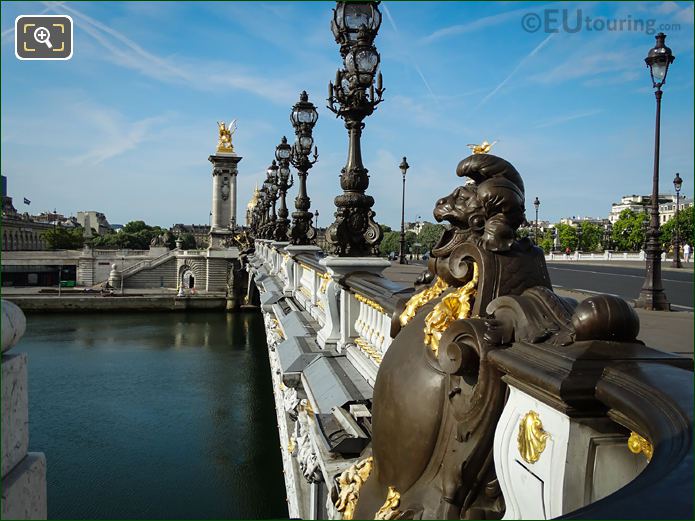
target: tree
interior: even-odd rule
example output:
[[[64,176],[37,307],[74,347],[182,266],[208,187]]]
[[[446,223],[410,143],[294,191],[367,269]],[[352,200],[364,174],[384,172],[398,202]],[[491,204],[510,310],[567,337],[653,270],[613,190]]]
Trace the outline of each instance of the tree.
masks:
[[[182,245],[182,249],[187,250],[191,250],[197,248],[195,237],[190,233],[185,233],[181,235]]]
[[[678,224],[678,228],[681,247],[687,242],[692,246],[694,238],[694,230],[695,208],[689,207],[679,211],[678,219],[673,218],[660,227],[661,234],[660,239],[665,250],[669,251],[673,243],[675,233],[676,223]]]
[[[120,233],[133,234],[137,233],[142,231],[151,229],[151,227],[147,225],[144,221],[140,220],[131,221],[124,225]]]
[[[417,240],[422,246],[421,252],[425,252],[430,251],[434,247],[441,237],[445,229],[444,225],[439,224],[425,223],[422,227],[419,234],[417,236]]]
[[[92,242],[93,247],[108,249],[129,249],[144,250],[148,249],[153,238],[168,232],[169,231],[160,227],[147,225],[144,221],[139,220],[127,223],[119,233],[112,232],[96,237]],[[173,234],[169,233],[169,239],[166,246],[172,249],[175,247],[175,238]]]
[[[568,224],[563,224],[561,223],[556,225],[559,246],[561,251],[565,251],[568,247],[572,251],[576,250],[578,244],[577,239],[578,237],[577,230],[575,227]]]
[[[645,239],[646,226],[648,219],[647,213],[641,212],[636,212],[630,209],[624,209],[621,213],[618,219],[613,225],[612,240],[615,249],[619,251],[639,251],[643,247]]]
[[[78,249],[82,248],[84,244],[84,240],[82,228],[66,228],[58,226],[53,229],[48,231],[43,234],[45,240],[50,249]]]
[[[378,225],[380,226],[384,234],[389,233],[387,232],[392,232],[392,228],[390,226],[383,224]]]
[[[601,250],[601,247],[603,235],[603,228],[597,224],[589,222],[584,222],[579,224],[581,227],[582,232],[581,241],[581,250],[583,251],[592,252]]]
[[[389,232],[385,232],[384,237],[380,245],[380,251],[382,255],[386,256],[393,252],[398,254],[400,246],[400,232],[387,231]]]

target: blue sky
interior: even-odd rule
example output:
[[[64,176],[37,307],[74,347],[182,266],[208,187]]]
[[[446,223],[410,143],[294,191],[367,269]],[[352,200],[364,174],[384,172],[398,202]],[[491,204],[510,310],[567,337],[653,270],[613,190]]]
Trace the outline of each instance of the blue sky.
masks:
[[[32,213],[55,208],[68,215],[80,210],[102,210],[113,224],[140,218],[151,224],[207,223],[211,196],[211,166],[206,159],[216,145],[218,119],[239,121],[233,144],[243,159],[239,165],[239,220],[256,182],[260,182],[282,135],[294,140],[288,112],[304,89],[320,110],[315,136],[320,156],[308,179],[308,191],[322,227],[332,220],[334,196],[340,193],[338,176],[348,151],[344,124],[324,107],[328,84],[341,62],[329,25],[334,2],[2,2],[2,54],[2,173],[8,177],[9,192],[21,210],[22,197],[30,198]],[[524,14],[567,9],[573,23],[578,9],[592,20],[654,20],[655,25],[669,24],[667,43],[676,56],[665,87],[662,114],[661,188],[668,193],[676,170],[684,177],[684,193],[693,195],[693,3],[677,2],[536,3],[532,2],[382,2],[383,23],[376,41],[386,89],[385,100],[367,121],[363,139],[364,162],[370,173],[377,221],[396,227],[400,219],[400,158],[406,154],[409,163],[406,220],[430,219],[434,202],[462,182],[454,174],[457,162],[468,155],[467,143],[499,140],[493,152],[513,163],[525,179],[528,214],[535,195],[542,201],[540,217],[553,220],[572,215],[605,216],[622,194],[651,193],[655,99],[643,60],[655,37],[642,31],[602,31],[584,27],[578,32],[525,32],[521,25]],[[75,24],[73,59],[59,62],[21,62],[14,57],[14,21],[17,14],[71,14]],[[294,189],[288,199],[293,208]]]

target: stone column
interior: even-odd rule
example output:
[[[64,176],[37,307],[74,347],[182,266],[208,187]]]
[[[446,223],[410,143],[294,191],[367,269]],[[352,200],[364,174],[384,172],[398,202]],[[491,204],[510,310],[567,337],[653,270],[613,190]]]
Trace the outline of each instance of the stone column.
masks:
[[[226,242],[232,235],[232,225],[236,220],[235,214],[236,210],[236,186],[237,164],[242,158],[234,153],[226,153],[218,152],[208,158],[213,165],[213,171],[212,210],[209,248],[214,249],[221,249],[226,248]]]
[[[237,169],[235,164],[233,171],[231,175],[231,193],[230,197],[231,201],[230,227],[233,231],[236,227],[237,223]]]

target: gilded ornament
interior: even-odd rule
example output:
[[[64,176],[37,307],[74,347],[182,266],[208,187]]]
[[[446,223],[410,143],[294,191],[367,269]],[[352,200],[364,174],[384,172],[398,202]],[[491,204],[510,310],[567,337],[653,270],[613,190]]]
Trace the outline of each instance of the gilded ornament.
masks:
[[[398,508],[400,504],[400,494],[393,486],[389,486],[387,496],[385,502],[375,515],[374,520],[388,520],[397,519],[402,514]]]
[[[360,294],[355,293],[354,295],[356,299],[360,302],[365,304],[375,310],[383,314],[385,311],[383,307],[371,299]]]
[[[468,144],[467,146],[471,149],[473,154],[485,154],[489,153],[491,149],[498,141],[496,141],[489,143],[485,140],[480,144]]]
[[[529,411],[521,420],[519,424],[519,430],[517,439],[519,452],[523,460],[532,464],[538,461],[542,452],[545,450],[546,442],[550,435],[544,431],[542,423],[537,412],[533,411]]]
[[[473,275],[470,281],[460,288],[453,291],[444,297],[425,318],[424,337],[424,341],[425,345],[429,345],[435,356],[438,354],[439,344],[442,335],[454,321],[469,318],[474,300],[477,293],[478,273],[477,263],[473,263]]]
[[[631,432],[630,436],[627,443],[630,451],[635,454],[643,453],[647,459],[647,461],[650,461],[653,455],[653,447],[651,443],[646,439],[635,432]]]
[[[291,437],[290,437],[287,448],[288,453],[292,454],[294,451],[296,447],[296,442],[294,436],[293,436]]]
[[[448,286],[446,282],[439,277],[437,277],[434,284],[430,287],[412,296],[407,302],[404,310],[399,317],[399,319],[401,326],[405,326],[417,313],[419,309],[433,299],[439,296]]]
[[[228,153],[234,153],[234,149],[232,143],[232,136],[236,130],[236,120],[232,120],[227,127],[224,121],[218,122],[219,138],[217,148],[217,152]]]
[[[373,458],[371,456],[356,463],[343,472],[338,479],[338,497],[335,503],[336,508],[342,515],[342,520],[352,520],[359,496],[362,487],[368,478],[373,468]]]

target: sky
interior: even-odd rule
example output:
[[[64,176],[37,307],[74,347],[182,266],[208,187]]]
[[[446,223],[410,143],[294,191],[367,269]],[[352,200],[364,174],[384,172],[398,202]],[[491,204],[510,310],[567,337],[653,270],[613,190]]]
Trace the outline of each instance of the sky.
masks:
[[[295,140],[288,114],[304,89],[320,111],[314,134],[320,157],[308,176],[308,192],[323,228],[333,219],[333,198],[341,192],[338,177],[347,155],[347,134],[342,122],[326,108],[327,85],[342,62],[330,29],[333,2],[1,2],[1,166],[17,209],[34,213],[56,209],[67,216],[82,210],[103,211],[112,224],[141,219],[152,225],[207,224],[211,201],[211,165],[207,159],[217,144],[217,121],[237,119],[234,148],[243,158],[238,166],[239,222],[255,185],[262,182],[282,135]],[[683,177],[683,194],[693,197],[693,4],[689,2],[385,2],[381,3],[383,22],[375,43],[381,55],[385,100],[365,122],[362,145],[378,222],[397,228],[400,222],[401,158],[407,155],[406,221],[431,220],[434,203],[463,182],[454,174],[457,163],[470,154],[466,144],[499,140],[491,152],[513,163],[524,179],[529,220],[534,196],[541,200],[539,218],[554,221],[567,216],[605,216],[623,194],[651,194],[653,164],[655,99],[644,57],[654,44],[654,33],[663,30],[676,59],[669,71],[663,97],[661,148],[661,191],[669,194],[676,171]],[[20,61],[14,57],[14,21],[21,14],[69,14],[74,22],[74,54],[69,61]],[[288,193],[288,207],[293,208],[297,186]],[[624,31],[611,30],[622,20]]]

